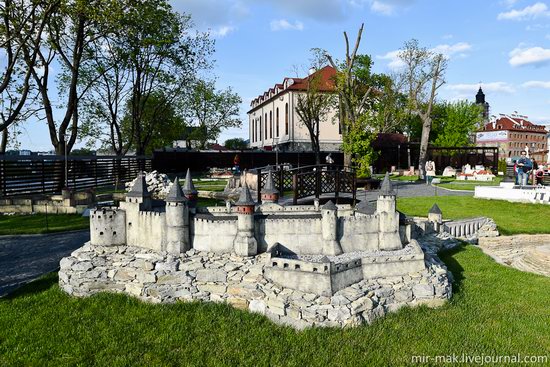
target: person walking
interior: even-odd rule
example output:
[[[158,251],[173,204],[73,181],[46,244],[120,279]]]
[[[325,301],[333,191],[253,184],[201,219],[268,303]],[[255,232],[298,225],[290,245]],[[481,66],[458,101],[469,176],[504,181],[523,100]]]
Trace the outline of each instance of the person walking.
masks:
[[[427,185],[431,184],[434,177],[436,175],[435,170],[435,164],[433,161],[429,160],[426,163],[425,167],[426,175],[426,183]]]

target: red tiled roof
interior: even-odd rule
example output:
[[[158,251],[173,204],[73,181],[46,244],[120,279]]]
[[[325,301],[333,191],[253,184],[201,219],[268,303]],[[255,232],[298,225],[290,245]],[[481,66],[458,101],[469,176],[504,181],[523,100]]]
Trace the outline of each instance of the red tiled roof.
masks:
[[[279,93],[275,94],[275,96],[287,90],[307,90],[309,82],[311,79],[320,75],[320,83],[318,89],[321,91],[327,92],[334,91],[335,88],[334,79],[336,75],[336,70],[330,66],[325,66],[323,68],[304,78],[284,78],[283,83],[278,83],[267,91],[260,95],[251,102],[251,106],[258,102],[260,98],[269,98],[269,92],[275,92],[276,88],[280,89]],[[291,79],[293,83],[283,90],[282,90],[286,82]]]
[[[482,131],[495,131],[502,130],[519,131],[526,132],[526,131],[538,133],[546,133],[545,126],[541,125],[536,125],[522,117],[518,116],[506,116],[499,117],[499,118],[493,122],[486,123]]]

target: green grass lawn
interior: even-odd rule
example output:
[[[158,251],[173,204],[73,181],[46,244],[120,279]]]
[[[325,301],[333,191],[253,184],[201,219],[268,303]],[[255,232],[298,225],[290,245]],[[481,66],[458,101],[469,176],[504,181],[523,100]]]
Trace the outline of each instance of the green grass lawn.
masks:
[[[496,177],[495,179],[489,182],[479,181],[465,181],[457,180],[453,178],[441,178],[441,184],[438,184],[439,187],[455,190],[459,190],[474,191],[476,186],[498,186],[504,177]]]
[[[232,365],[267,366],[388,366],[409,364],[414,355],[504,355],[548,355],[550,348],[550,278],[522,272],[499,265],[474,246],[465,246],[441,256],[455,276],[454,295],[449,303],[438,309],[420,308],[406,308],[377,321],[373,325],[347,329],[308,329],[302,332],[273,324],[266,318],[221,304],[205,303],[178,303],[171,305],[146,304],[127,296],[104,293],[87,298],[69,297],[58,288],[56,274],[51,274],[21,289],[7,298],[0,300],[0,365],[62,366],[85,365],[113,366]]]
[[[455,219],[484,216],[493,218],[497,224],[501,234],[508,235],[523,233],[550,233],[550,205],[534,204],[514,203],[505,201],[495,200],[476,199],[470,196],[440,196],[436,197],[397,198],[397,208],[404,213],[413,216],[419,216],[426,217],[429,210],[435,202],[437,203],[443,214],[443,219]]]
[[[218,206],[225,206],[225,202],[226,201],[213,198],[207,198],[199,197],[197,202],[197,206],[199,207]]]
[[[34,214],[30,215],[0,215],[0,235],[35,234],[67,231],[85,229],[89,228],[89,218],[76,214],[48,214],[46,219],[46,214]]]
[[[198,190],[205,191],[215,191],[219,192],[223,191],[228,181],[227,179],[216,179],[214,180],[194,180],[194,184],[196,189]],[[184,180],[179,180],[182,185],[184,184]]]

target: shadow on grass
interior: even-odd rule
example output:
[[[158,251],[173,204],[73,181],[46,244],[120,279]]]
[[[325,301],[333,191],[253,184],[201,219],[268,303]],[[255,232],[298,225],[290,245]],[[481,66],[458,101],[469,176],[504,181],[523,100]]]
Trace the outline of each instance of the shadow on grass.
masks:
[[[448,269],[452,272],[453,276],[453,294],[458,294],[461,290],[461,286],[464,279],[464,274],[463,276],[464,269],[456,259],[454,256],[459,253],[466,250],[464,243],[453,249],[443,251],[438,254],[440,258],[446,265]]]
[[[43,292],[49,289],[56,284],[58,284],[59,279],[57,272],[53,272],[45,275],[21,287],[10,293],[1,299],[11,300],[16,298],[28,296]]]

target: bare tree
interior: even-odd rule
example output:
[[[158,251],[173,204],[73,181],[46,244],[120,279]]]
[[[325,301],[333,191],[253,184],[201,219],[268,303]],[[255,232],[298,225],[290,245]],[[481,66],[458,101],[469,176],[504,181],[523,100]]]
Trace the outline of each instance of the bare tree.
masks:
[[[420,146],[419,165],[420,178],[424,178],[424,167],[426,162],[429,137],[432,125],[432,112],[437,95],[438,89],[445,83],[444,76],[447,65],[447,60],[443,54],[438,54],[423,47],[419,47],[418,41],[414,39],[406,42],[398,56],[404,65],[399,77],[403,92],[407,95],[408,109],[410,113],[419,117],[422,122],[422,130]]]
[[[320,123],[326,119],[334,104],[334,94],[326,89],[329,89],[321,84],[326,83],[331,83],[332,81],[323,80],[321,72],[323,65],[322,59],[314,56],[311,67],[316,71],[304,79],[306,90],[298,94],[295,110],[303,125],[307,128],[310,138],[312,149],[315,155],[317,165],[321,164],[320,155]]]
[[[27,118],[35,112],[27,103],[27,99],[32,88],[32,66],[36,64],[37,57],[46,25],[55,9],[58,5],[56,1],[33,2],[25,0],[5,0],[0,5],[0,10],[2,21],[0,28],[0,47],[5,54],[6,58],[0,82],[0,130],[2,134],[2,141],[0,145],[0,152],[5,152],[8,138],[8,128],[12,125]]]
[[[332,67],[337,70],[338,74],[337,79],[337,90],[339,95],[340,115],[340,122],[342,126],[342,134],[345,136],[349,130],[355,126],[360,116],[366,112],[369,108],[369,100],[373,90],[372,86],[367,86],[360,82],[355,73],[357,59],[360,55],[357,54],[361,40],[364,24],[362,24],[358,32],[353,49],[350,52],[350,44],[348,36],[346,32],[344,32],[346,51],[345,59],[342,63],[338,64],[328,52],[325,52],[325,56]],[[350,153],[345,153],[344,160],[344,164],[350,166],[352,162],[352,157]]]

